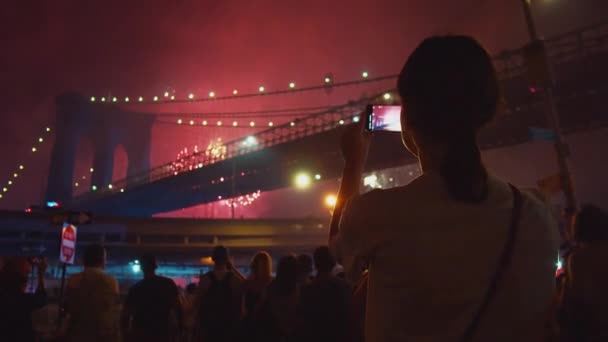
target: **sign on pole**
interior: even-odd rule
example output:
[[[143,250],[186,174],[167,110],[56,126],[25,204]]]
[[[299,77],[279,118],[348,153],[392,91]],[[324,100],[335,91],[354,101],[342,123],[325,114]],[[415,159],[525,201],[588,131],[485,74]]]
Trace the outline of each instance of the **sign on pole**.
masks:
[[[76,236],[77,230],[76,226],[68,223],[64,223],[62,231],[61,239],[60,256],[60,262],[67,264],[72,264],[74,263],[76,247]]]

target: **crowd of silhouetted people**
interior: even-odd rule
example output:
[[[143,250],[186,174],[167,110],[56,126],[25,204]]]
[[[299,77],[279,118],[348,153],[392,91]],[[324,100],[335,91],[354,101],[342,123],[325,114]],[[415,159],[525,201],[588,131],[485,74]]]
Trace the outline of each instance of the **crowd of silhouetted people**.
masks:
[[[467,36],[442,36],[425,39],[408,58],[396,82],[401,102],[401,134],[404,145],[418,160],[423,174],[405,186],[359,193],[372,133],[359,124],[346,128],[341,144],[345,164],[326,246],[315,248],[313,255],[288,255],[280,258],[273,273],[273,260],[267,252],[259,252],[252,258],[250,275],[243,277],[233,265],[227,249],[218,245],[212,250],[213,270],[201,276],[197,285],[189,285],[182,296],[173,280],[155,274],[157,262],[151,254],[140,258],[144,278],[130,289],[117,320],[116,307],[119,288],[116,279],[104,272],[105,250],[101,245],[89,245],[84,252],[84,271],[68,278],[61,313],[61,337],[67,341],[194,341],[217,342],[244,341],[366,341],[371,342],[414,341],[545,341],[576,342],[608,341],[608,244],[608,220],[606,212],[590,204],[577,209],[570,199],[563,218],[558,217],[544,195],[536,191],[523,191],[492,174],[483,164],[477,138],[479,130],[493,118],[501,101],[500,86],[490,56],[478,42]],[[44,259],[38,263],[39,283],[35,294],[24,291],[31,265],[25,259],[13,258],[4,265],[0,281],[0,336],[2,341],[34,341],[31,313],[45,304]],[[564,266],[556,276],[555,264],[561,240]],[[569,177],[563,172],[561,187]]]

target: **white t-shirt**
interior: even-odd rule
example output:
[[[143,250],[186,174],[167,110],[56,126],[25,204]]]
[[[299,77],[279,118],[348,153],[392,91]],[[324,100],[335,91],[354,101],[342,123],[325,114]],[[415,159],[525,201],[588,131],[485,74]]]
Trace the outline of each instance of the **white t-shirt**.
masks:
[[[362,257],[370,262],[370,272],[366,319],[366,341],[458,341],[480,304],[495,270],[506,240],[513,206],[512,191],[506,182],[490,176],[488,197],[482,204],[468,204],[451,199],[440,175],[426,173],[406,186],[385,190],[376,190],[352,199],[343,213],[335,246],[347,268]],[[558,250],[558,230],[549,206],[530,194],[523,192],[523,204],[519,230],[510,267],[477,331],[475,341],[524,341],[534,332],[539,332],[554,291],[555,258]]]

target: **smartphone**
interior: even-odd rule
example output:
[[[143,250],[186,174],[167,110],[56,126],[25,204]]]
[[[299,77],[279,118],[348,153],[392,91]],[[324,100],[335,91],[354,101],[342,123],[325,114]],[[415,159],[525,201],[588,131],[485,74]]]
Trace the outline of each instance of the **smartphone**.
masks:
[[[401,109],[401,105],[368,105],[366,113],[365,126],[368,131],[380,131],[401,132],[401,120],[400,122]]]

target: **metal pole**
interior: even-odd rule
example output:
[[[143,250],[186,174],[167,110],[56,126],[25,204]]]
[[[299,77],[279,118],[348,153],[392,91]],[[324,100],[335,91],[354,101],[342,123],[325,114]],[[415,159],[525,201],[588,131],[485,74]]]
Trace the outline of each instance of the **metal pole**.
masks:
[[[574,210],[577,206],[572,177],[569,168],[569,148],[562,134],[559,116],[555,103],[553,92],[553,86],[554,82],[551,73],[543,85],[544,109],[547,123],[554,132],[555,137],[554,144],[560,176],[561,186],[565,196],[567,210]],[[528,30],[529,35],[532,43],[543,43],[539,40],[537,31],[530,6],[530,0],[521,0]],[[549,65],[548,57],[545,50],[542,57],[544,61],[545,65]]]
[[[59,308],[59,313],[57,322],[57,326],[60,327],[64,318],[66,315],[65,309],[64,294],[65,281],[66,273],[66,268],[67,264],[62,262],[60,290],[58,304]]]

